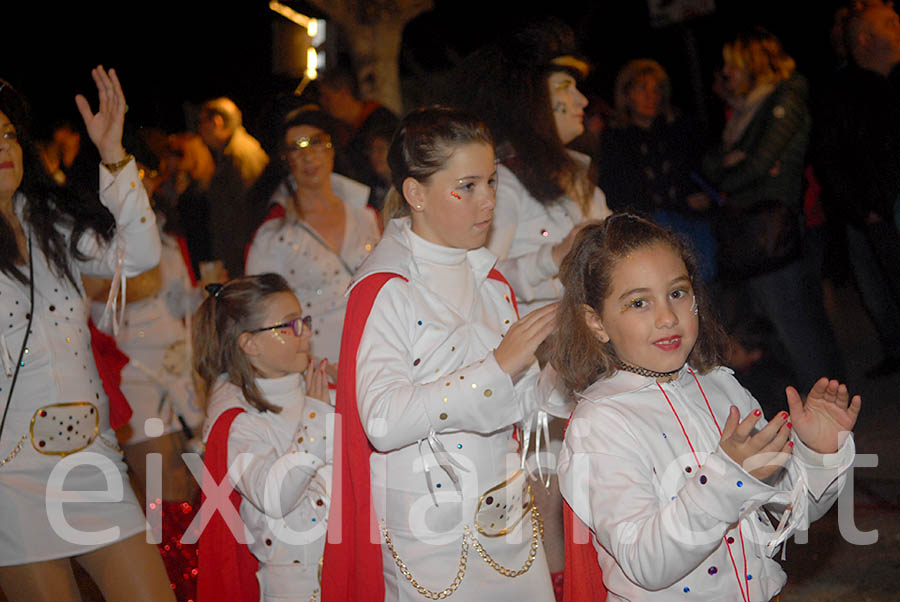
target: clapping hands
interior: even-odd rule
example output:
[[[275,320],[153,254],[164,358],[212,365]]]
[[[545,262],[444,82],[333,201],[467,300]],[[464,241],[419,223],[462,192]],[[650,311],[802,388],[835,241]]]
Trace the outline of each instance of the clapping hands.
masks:
[[[851,399],[846,385],[823,377],[813,385],[804,403],[794,387],[787,387],[786,394],[792,423],[799,439],[808,447],[814,451],[824,454],[836,452],[855,425],[861,406],[861,398],[858,394]]]

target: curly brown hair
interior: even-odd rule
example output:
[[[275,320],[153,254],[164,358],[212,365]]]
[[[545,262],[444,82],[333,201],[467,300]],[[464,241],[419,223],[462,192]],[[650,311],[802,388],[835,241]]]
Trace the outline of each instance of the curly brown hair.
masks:
[[[726,350],[727,340],[712,311],[708,295],[699,277],[696,259],[685,241],[673,232],[642,218],[629,214],[615,214],[602,223],[586,226],[578,235],[571,250],[562,263],[559,276],[565,290],[557,315],[557,330],[550,358],[569,397],[585,389],[598,379],[612,376],[617,371],[617,360],[611,343],[602,343],[589,328],[585,319],[585,304],[600,314],[603,303],[609,294],[614,271],[619,261],[638,250],[660,242],[670,246],[683,260],[693,287],[699,311],[699,331],[697,340],[687,360],[699,373],[705,373],[720,364]]]

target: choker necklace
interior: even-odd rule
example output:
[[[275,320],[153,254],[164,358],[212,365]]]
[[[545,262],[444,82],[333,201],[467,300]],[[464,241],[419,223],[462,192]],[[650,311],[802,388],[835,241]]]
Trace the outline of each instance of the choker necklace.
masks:
[[[656,371],[631,365],[620,360],[618,360],[617,367],[618,369],[647,377],[658,378],[666,378],[670,379],[680,371],[681,368],[665,372]]]

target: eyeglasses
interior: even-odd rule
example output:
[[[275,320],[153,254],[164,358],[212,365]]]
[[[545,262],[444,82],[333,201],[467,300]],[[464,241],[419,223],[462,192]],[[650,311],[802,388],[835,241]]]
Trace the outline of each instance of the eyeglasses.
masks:
[[[296,155],[306,150],[310,150],[317,153],[320,153],[332,148],[332,143],[330,135],[326,134],[317,134],[308,137],[306,136],[302,137],[289,144],[285,152],[289,155]]]
[[[255,333],[289,327],[292,329],[294,336],[300,337],[304,328],[309,332],[311,332],[312,316],[304,316],[290,321],[249,331],[250,333]]]

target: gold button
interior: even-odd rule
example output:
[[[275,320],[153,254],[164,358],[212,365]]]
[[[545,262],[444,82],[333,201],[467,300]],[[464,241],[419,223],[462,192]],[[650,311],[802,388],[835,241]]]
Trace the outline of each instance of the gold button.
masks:
[[[491,397],[492,395],[492,390],[490,389],[485,389],[483,394],[484,394],[485,397]]]
[[[477,388],[477,384],[473,383],[472,386],[473,389],[476,389]]]
[[[447,397],[445,397],[442,399],[443,403],[447,403],[449,400],[449,398]]]
[[[303,437],[302,436],[297,439],[298,443],[302,443],[303,441]]]
[[[440,419],[442,420],[446,420],[448,416],[446,413],[441,413],[439,416]]]
[[[464,380],[464,375],[462,375],[458,378],[461,380]]]
[[[141,224],[146,222],[146,216],[142,216],[140,219]]]

